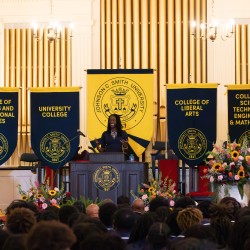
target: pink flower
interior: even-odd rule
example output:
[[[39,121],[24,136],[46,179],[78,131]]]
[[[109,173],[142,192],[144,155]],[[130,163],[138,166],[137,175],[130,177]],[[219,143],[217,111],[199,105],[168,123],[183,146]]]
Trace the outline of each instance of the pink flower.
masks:
[[[210,182],[213,183],[214,181],[214,177],[212,175],[210,178]]]
[[[143,200],[147,200],[148,198],[148,196],[149,195],[145,194],[140,198]]]
[[[54,191],[58,192],[59,190],[60,189],[56,187],[55,186]]]
[[[38,181],[34,181],[34,185],[37,187],[39,187],[39,182]]]
[[[218,175],[218,180],[220,180],[220,182],[223,178],[223,176],[222,175]]]
[[[239,180],[240,179],[238,175],[235,175],[234,178],[235,180]]]
[[[175,201],[174,200],[170,200],[169,205],[170,203],[171,208],[172,207],[175,205]]]
[[[145,212],[149,211],[149,207],[147,206],[145,206],[144,211],[147,211]]]
[[[53,198],[50,202],[52,205],[56,205],[57,203],[56,199]]]
[[[49,206],[45,203],[42,204],[42,209],[45,209]]]

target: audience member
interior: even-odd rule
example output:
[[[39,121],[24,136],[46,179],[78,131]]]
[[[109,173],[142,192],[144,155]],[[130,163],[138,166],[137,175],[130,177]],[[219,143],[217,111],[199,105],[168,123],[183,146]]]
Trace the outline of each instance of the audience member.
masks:
[[[128,243],[127,248],[128,250],[133,249],[142,249],[146,248],[146,237],[148,234],[149,229],[152,224],[157,221],[157,217],[156,213],[151,212],[147,212],[147,213],[142,214],[135,223],[132,228],[131,231],[129,239],[127,243]]]
[[[167,225],[166,223],[159,222],[155,222],[150,228],[147,236],[147,240],[149,245],[149,249],[154,249],[154,250],[158,249],[161,250],[165,249],[169,249],[169,245],[168,238],[169,240],[170,229]]]
[[[196,207],[196,202],[188,196],[184,196],[179,198],[178,198],[175,203],[174,206],[174,208],[180,208],[182,209],[190,207]]]
[[[27,235],[25,239],[25,242],[26,250],[55,250],[70,249],[76,240],[76,237],[71,229],[65,224],[61,222],[57,221],[41,221],[36,224]]]
[[[78,200],[76,201],[75,201],[73,205],[78,209],[80,213],[86,213],[86,209],[84,203],[82,201]]]
[[[170,205],[169,206],[169,201],[165,198],[161,196],[157,196],[157,197],[149,202],[149,211],[151,212],[155,212],[158,207],[163,207],[161,206],[169,207]]]
[[[59,221],[63,223],[68,225],[68,220],[70,216],[74,213],[78,213],[78,209],[76,207],[68,205],[63,205],[65,206],[60,207],[58,215],[59,217]]]
[[[36,221],[36,218],[34,214],[30,209],[22,207],[18,207],[10,211],[8,215],[7,214],[6,228],[9,233],[16,234],[21,234],[29,232],[33,225],[35,225]]]
[[[177,216],[177,222],[183,234],[190,226],[197,224],[201,224],[203,217],[202,212],[198,209],[197,208],[189,207],[190,208],[186,208],[180,211],[179,212]]]
[[[237,212],[241,207],[241,204],[233,197],[226,197],[222,198],[219,202],[219,204],[227,206],[226,207],[227,211],[230,216],[231,220],[233,221],[235,220],[235,216]]]
[[[144,213],[145,205],[144,201],[142,199],[138,198],[134,200],[131,206],[133,211],[134,212],[140,214]]]
[[[127,208],[121,208],[115,212],[113,220],[113,227],[115,231],[120,237],[126,241],[128,240],[133,226],[136,221],[137,216],[135,214],[131,209]]]
[[[121,208],[129,208],[130,206],[130,202],[129,197],[128,197],[125,195],[120,195],[119,197],[118,195],[117,202],[118,209]]]
[[[2,248],[0,249],[5,250],[25,250],[24,236],[21,234],[13,234],[9,236],[6,240]]]
[[[108,202],[101,205],[99,209],[99,218],[101,222],[105,225],[108,230],[112,230],[113,220],[113,216],[114,214],[117,210],[118,209],[116,204]]]
[[[87,216],[88,216],[92,218],[97,218],[98,220],[99,216],[99,206],[97,204],[91,203],[93,204],[88,205],[86,209],[86,212]]]

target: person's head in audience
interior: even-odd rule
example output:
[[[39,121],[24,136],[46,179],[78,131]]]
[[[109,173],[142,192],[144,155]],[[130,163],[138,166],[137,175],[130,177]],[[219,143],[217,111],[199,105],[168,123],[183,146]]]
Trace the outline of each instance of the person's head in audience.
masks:
[[[190,207],[194,207],[196,206],[196,202],[188,196],[184,196],[179,198],[175,201],[174,208],[180,208],[182,209]]]
[[[6,228],[8,231],[9,232],[13,234],[21,234],[29,232],[30,230],[36,222],[36,218],[34,212],[27,208],[21,207],[20,209],[19,207],[9,211],[11,212],[7,215]]]
[[[58,221],[41,221],[36,224],[28,234],[26,238],[25,237],[25,242],[26,250],[66,250],[70,249],[76,240],[76,237],[71,229],[65,224]]]
[[[211,227],[213,228],[215,232],[217,244],[218,243],[222,249],[222,247],[227,247],[227,244],[232,231],[232,228],[233,224],[231,220],[230,214],[228,214],[227,207],[226,209],[225,205],[214,204],[210,209],[211,213],[210,222]]]
[[[168,245],[168,238],[170,233],[170,229],[166,223],[159,222],[155,222],[149,229],[147,237],[147,241],[149,244],[149,249],[151,246],[151,249],[162,249],[163,247],[165,250]]]
[[[126,208],[130,207],[130,201],[128,196],[124,195],[121,195],[117,197],[117,204],[118,208]]]
[[[32,202],[28,202],[24,200],[13,200],[8,206],[6,209],[5,213],[6,215],[10,214],[10,211],[16,208],[21,208],[21,207],[30,209],[30,210],[34,212],[35,216],[38,212],[38,209],[36,205]]]
[[[82,201],[78,200],[76,201],[75,201],[73,205],[80,211],[78,212],[85,213],[86,213],[86,209],[84,203]]]
[[[6,230],[0,229],[0,248],[1,250],[5,242],[9,236],[10,235]]]
[[[156,212],[158,218],[156,219],[161,222],[166,222],[166,220],[170,213],[172,212],[170,207],[162,206],[158,207],[155,211],[155,214]]]
[[[170,227],[171,233],[170,231],[171,236],[175,237],[176,236],[177,236],[181,234],[181,230],[177,222],[177,218],[179,211],[183,210],[181,209],[177,209],[177,208],[173,210],[168,216],[166,220],[167,225]]]
[[[115,212],[113,219],[113,227],[115,231],[122,235],[124,234],[129,235],[133,226],[135,223],[137,218],[138,218],[132,210],[128,208],[121,208]]]
[[[242,207],[242,208],[238,210],[235,214],[235,220],[237,220],[243,216],[250,215],[250,207]]]
[[[81,242],[85,240],[89,235],[94,233],[97,234],[101,235],[104,233],[103,229],[98,226],[98,225],[91,222],[80,222],[82,223],[75,224],[72,229],[77,239],[75,243],[74,244],[71,249],[74,250],[78,250],[80,247]],[[97,221],[96,219],[95,221]]]
[[[76,213],[78,213],[78,209],[76,207],[68,205],[62,205],[64,206],[60,207],[58,215],[59,215],[59,221],[65,224],[68,224],[68,220],[71,215],[71,214]]]
[[[78,213],[74,213],[69,216],[68,220],[68,224],[71,229],[75,224],[82,222],[80,221],[85,221],[88,217],[85,213],[77,212]]]
[[[98,250],[102,248],[103,247],[104,235],[102,234],[100,234],[93,232],[90,234],[81,241],[79,245],[79,250],[91,250],[98,249]]]
[[[135,213],[139,213],[140,214],[144,213],[145,209],[145,204],[143,200],[139,198],[138,198],[134,200],[131,207],[132,207],[132,209]]]
[[[216,242],[216,233],[214,229],[210,226],[209,225],[195,224],[187,229],[184,233],[184,235],[186,238],[190,237],[199,238],[197,239],[202,239],[206,240],[210,242]]]
[[[112,228],[113,220],[113,216],[114,214],[117,210],[118,209],[116,204],[108,202],[109,203],[102,203],[104,204],[100,205],[99,212],[99,218],[102,223],[109,229]]]
[[[93,204],[88,205],[86,209],[86,212],[87,216],[88,216],[92,218],[97,218],[98,220],[99,216],[99,206],[97,204],[91,203]]]
[[[145,240],[148,233],[148,231],[150,227],[157,219],[157,214],[153,212],[148,212],[141,215],[134,224],[131,230],[130,236],[128,242],[128,244],[134,243]]]
[[[227,206],[226,207],[227,211],[230,215],[231,216],[231,220],[235,220],[235,216],[237,212],[241,207],[241,204],[233,197],[226,197],[222,198],[219,202],[219,204]]]
[[[242,249],[245,250],[245,245],[249,244],[248,239],[249,241],[250,235],[250,216],[248,215],[247,215],[239,218],[233,225],[232,232],[229,242],[230,249],[234,250],[238,250]]]
[[[110,234],[106,234],[104,237],[103,244],[100,250],[126,250],[126,245],[125,243],[119,236]]]
[[[196,238],[188,237],[190,238],[185,238],[174,242],[171,246],[171,250],[203,250],[208,248],[205,248],[203,240]],[[212,248],[209,250],[213,249],[215,248]]]
[[[197,224],[201,224],[203,217],[202,213],[199,209],[191,207],[187,208],[186,208],[180,211],[179,212],[177,216],[177,221],[178,225],[180,228],[182,232],[184,232],[191,226]]]
[[[211,202],[213,201],[207,200],[203,200],[205,201],[200,201],[196,207],[201,210],[202,214],[203,214],[203,218],[207,220],[208,221],[210,217],[210,208],[213,203]]]
[[[2,248],[0,249],[5,250],[25,250],[24,236],[20,234],[11,234],[6,240]]]
[[[37,218],[37,222],[44,220],[48,221],[53,220],[59,220],[59,218],[58,213],[56,213],[52,210],[43,210],[39,212],[36,217]]]
[[[155,197],[157,198],[151,200],[149,203],[149,211],[151,212],[155,212],[157,208],[162,206],[169,207],[170,205],[169,206],[169,202],[166,198],[159,196]]]

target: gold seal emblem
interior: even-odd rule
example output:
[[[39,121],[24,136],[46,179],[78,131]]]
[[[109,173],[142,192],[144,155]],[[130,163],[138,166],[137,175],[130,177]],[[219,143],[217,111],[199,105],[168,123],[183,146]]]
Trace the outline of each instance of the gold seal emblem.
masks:
[[[248,143],[249,141],[250,143],[250,130],[248,130],[244,132],[240,137],[238,143],[241,145],[243,145],[243,142],[246,137]],[[249,142],[247,146],[249,147],[249,145],[250,147]]]
[[[190,128],[186,130],[180,135],[178,142],[178,148],[183,157],[189,160],[194,160],[198,159],[203,156],[206,152],[207,148],[207,141],[205,135],[199,130],[194,128]]]
[[[68,138],[63,133],[56,131],[52,132],[50,132],[45,135],[42,139],[40,143],[40,152],[44,159],[45,159],[49,162],[53,163],[62,162],[68,155],[70,151],[70,142]]]
[[[130,129],[138,125],[144,116],[146,111],[147,105],[146,95],[140,85],[134,81],[130,79],[122,77],[118,77],[109,80],[105,82],[100,86],[95,95],[94,100],[94,111],[96,115],[98,120],[106,127],[108,118],[111,114],[115,114],[120,115],[122,124],[124,129]]]
[[[96,169],[93,175],[93,181],[95,185],[99,190],[106,191],[110,191],[116,188],[118,185],[120,181],[120,176],[119,171],[114,167],[109,165],[105,165]]]
[[[5,157],[8,152],[8,141],[6,137],[1,133],[0,134],[0,160],[1,160]]]

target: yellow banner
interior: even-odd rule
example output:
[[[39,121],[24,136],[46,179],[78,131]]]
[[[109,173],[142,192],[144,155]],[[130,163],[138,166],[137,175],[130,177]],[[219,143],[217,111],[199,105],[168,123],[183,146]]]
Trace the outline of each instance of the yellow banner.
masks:
[[[90,141],[100,138],[103,132],[107,130],[108,118],[111,114],[116,114],[120,116],[123,128],[128,133],[129,141],[129,145],[134,153],[138,156],[140,156],[148,145],[151,140],[153,132],[153,70],[117,70],[87,70],[87,92],[88,104],[87,133]]]

